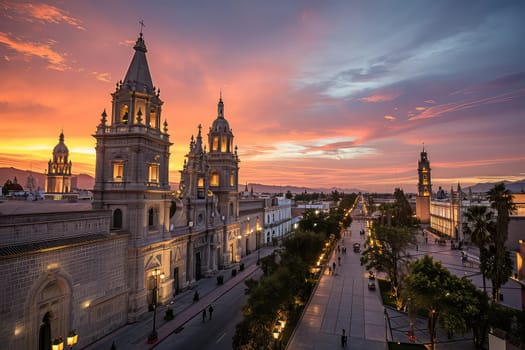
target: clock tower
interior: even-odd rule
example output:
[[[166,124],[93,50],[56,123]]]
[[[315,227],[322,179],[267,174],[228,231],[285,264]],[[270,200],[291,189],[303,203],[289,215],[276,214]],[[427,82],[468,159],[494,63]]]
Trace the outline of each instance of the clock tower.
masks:
[[[430,223],[430,203],[432,191],[431,176],[431,171],[430,164],[427,155],[423,145],[423,149],[420,155],[420,159],[418,162],[418,190],[416,198],[416,216],[420,219],[421,223]]]

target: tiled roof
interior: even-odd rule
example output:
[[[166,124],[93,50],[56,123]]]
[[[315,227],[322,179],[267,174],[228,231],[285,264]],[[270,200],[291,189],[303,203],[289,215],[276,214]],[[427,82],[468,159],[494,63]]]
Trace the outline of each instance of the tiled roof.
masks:
[[[73,245],[78,245],[97,241],[107,239],[110,237],[106,234],[102,233],[93,234],[59,239],[40,242],[28,243],[4,247],[0,247],[0,258],[6,258],[34,252],[58,249]]]

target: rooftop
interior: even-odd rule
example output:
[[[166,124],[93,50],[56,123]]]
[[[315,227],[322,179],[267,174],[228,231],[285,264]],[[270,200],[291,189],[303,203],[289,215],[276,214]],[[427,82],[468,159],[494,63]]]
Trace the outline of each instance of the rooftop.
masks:
[[[91,201],[86,201],[72,202],[65,200],[62,201],[48,200],[28,201],[22,200],[7,200],[3,201],[0,201],[0,216],[46,213],[68,212],[83,211],[91,210],[92,208]]]

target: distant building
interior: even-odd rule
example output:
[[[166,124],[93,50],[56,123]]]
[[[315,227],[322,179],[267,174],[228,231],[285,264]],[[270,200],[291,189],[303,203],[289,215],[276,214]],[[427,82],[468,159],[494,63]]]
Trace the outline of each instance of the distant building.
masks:
[[[53,148],[53,158],[48,163],[48,167],[45,180],[45,190],[47,199],[61,199],[68,196],[76,187],[76,177],[72,175],[72,163],[69,159],[69,151],[64,142],[64,135],[61,131],[59,138],[59,143]]]
[[[416,215],[419,219],[421,223],[425,223],[426,224],[430,222],[430,202],[432,193],[431,174],[431,170],[429,161],[427,155],[427,153],[424,148],[420,154],[420,159],[418,162],[418,189],[416,199]]]
[[[275,197],[266,199],[265,210],[264,233],[265,241],[266,244],[275,244],[292,231],[292,200],[281,197]]]

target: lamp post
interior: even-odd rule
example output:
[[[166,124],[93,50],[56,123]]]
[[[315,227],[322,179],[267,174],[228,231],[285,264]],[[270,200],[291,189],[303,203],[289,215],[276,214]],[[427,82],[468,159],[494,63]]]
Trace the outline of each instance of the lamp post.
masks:
[[[154,315],[153,316],[153,328],[148,338],[148,343],[153,343],[157,341],[158,335],[157,331],[156,330],[156,313],[158,301],[158,280],[160,276],[161,281],[165,276],[158,267],[152,273],[152,275],[154,279],[154,286],[152,291],[153,301],[152,299]]]
[[[67,338],[67,344],[70,348],[70,350],[72,350],[74,345],[78,342],[78,335],[77,335],[75,330],[71,330]]]

